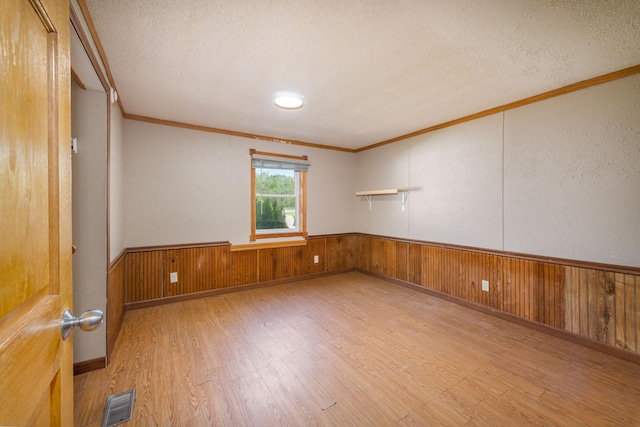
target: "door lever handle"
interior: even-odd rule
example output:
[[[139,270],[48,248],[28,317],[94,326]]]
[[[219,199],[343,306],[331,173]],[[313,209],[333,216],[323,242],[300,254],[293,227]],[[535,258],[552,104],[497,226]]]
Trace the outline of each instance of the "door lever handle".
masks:
[[[103,311],[95,309],[86,311],[77,317],[73,316],[70,310],[66,309],[63,315],[61,322],[61,331],[63,340],[66,340],[71,332],[71,330],[77,327],[84,331],[92,331],[98,328],[103,322]]]

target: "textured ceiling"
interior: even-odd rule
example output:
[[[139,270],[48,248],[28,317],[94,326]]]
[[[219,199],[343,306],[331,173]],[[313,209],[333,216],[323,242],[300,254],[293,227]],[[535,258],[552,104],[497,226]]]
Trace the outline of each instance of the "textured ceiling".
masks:
[[[640,0],[482,0],[308,0],[86,0],[126,113],[272,137],[356,149],[614,71],[640,64]],[[306,105],[300,110],[286,111],[273,106],[273,95],[282,89],[302,93]]]

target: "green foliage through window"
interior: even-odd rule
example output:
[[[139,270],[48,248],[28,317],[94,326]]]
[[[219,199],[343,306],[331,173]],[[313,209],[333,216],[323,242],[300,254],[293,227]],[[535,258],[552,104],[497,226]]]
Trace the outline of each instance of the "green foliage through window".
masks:
[[[295,181],[296,177],[294,171],[269,169],[258,169],[256,172],[256,186],[255,190],[256,198],[256,230],[283,229],[291,229],[296,227],[297,205],[296,185]]]

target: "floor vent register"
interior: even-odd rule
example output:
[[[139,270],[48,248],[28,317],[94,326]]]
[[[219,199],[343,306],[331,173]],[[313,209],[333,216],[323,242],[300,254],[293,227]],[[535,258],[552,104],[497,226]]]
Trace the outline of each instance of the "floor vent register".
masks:
[[[101,427],[112,427],[126,422],[132,420],[135,398],[135,388],[127,391],[109,396],[105,407]]]

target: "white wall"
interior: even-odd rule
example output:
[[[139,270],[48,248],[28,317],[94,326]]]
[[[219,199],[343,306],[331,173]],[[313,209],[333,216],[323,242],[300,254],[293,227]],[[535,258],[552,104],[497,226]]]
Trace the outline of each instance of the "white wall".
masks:
[[[354,231],[355,227],[354,209],[355,197],[355,154],[323,149],[309,149],[304,150],[312,164],[307,175],[307,187],[308,191],[307,204],[307,227],[309,235],[317,235],[337,233],[349,233]],[[271,144],[268,151],[282,153],[280,144]],[[248,230],[249,225],[244,225]],[[247,188],[247,198],[249,193]]]
[[[410,168],[409,141],[406,140],[358,153],[356,185],[356,191],[394,189],[408,189],[410,185],[409,174]],[[405,202],[405,211],[402,210],[401,195],[387,195],[371,196],[371,205],[365,196],[358,196],[356,203],[356,231],[362,233],[409,238],[409,207],[413,200],[413,192],[409,192],[409,197]]]
[[[505,116],[505,166],[504,171],[505,249],[513,251],[621,265],[640,266],[640,75],[630,77],[551,99],[507,112]]]
[[[111,104],[110,127],[110,145],[109,174],[109,261],[114,261],[117,256],[126,248],[125,244],[124,223],[124,197],[123,164],[124,160],[123,155],[123,131],[124,119],[117,104]]]
[[[640,76],[632,76],[363,152],[355,154],[288,145],[125,120],[123,158],[124,247],[217,241],[247,243],[250,229],[249,148],[297,155],[308,154],[312,164],[308,179],[308,230],[311,235],[352,231],[595,262],[640,266],[640,109]],[[410,192],[403,212],[399,195],[373,197],[371,211],[365,198],[355,198],[354,191],[409,187]]]
[[[73,256],[73,290],[74,294],[73,311],[76,316],[89,309],[99,309],[106,313],[107,232],[107,197],[106,193],[107,165],[107,98],[105,93],[83,90],[73,83],[71,96],[72,124],[72,136],[78,138],[78,153],[72,156],[73,244],[77,247],[77,251]],[[106,356],[106,327],[102,327],[91,332],[74,331],[74,363]]]
[[[357,190],[372,190],[392,188],[409,189],[403,212],[400,195],[372,196],[371,209],[365,197],[359,197],[356,211],[358,232],[495,249],[502,249],[502,113],[359,153],[357,164],[358,169]]]
[[[502,249],[502,114],[498,114],[426,134],[411,141],[411,159],[410,164],[412,193],[410,218],[411,238],[422,240],[495,249]]]
[[[308,232],[312,235],[353,231],[355,227],[353,213],[354,199],[355,154],[250,139],[133,121],[124,120],[124,227],[126,247],[219,241],[229,241],[233,244],[249,243],[250,230],[250,147],[261,151],[295,155],[308,155],[311,165],[308,175]]]
[[[400,211],[397,195],[374,198],[372,210],[361,200],[356,205],[356,229],[361,232],[579,260],[640,267],[640,101],[640,75],[630,77],[560,96],[357,154],[357,190],[408,186],[411,190],[405,212]]]

